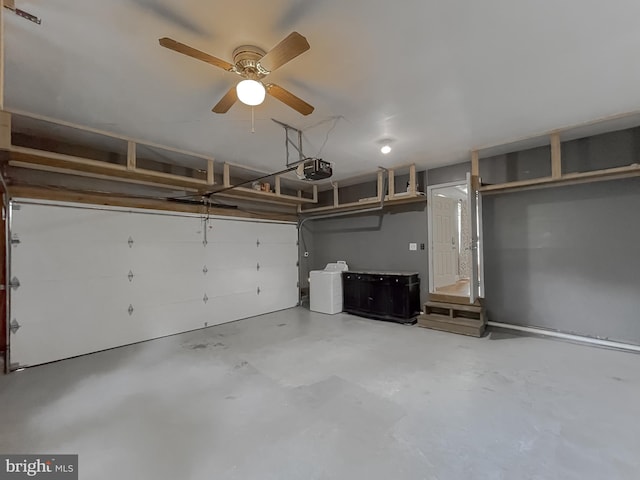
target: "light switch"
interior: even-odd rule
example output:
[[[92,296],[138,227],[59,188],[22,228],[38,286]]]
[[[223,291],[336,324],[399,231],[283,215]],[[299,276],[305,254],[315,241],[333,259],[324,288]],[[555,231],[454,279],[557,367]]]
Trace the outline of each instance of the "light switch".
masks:
[[[417,243],[409,243],[409,250],[412,251],[417,251]]]

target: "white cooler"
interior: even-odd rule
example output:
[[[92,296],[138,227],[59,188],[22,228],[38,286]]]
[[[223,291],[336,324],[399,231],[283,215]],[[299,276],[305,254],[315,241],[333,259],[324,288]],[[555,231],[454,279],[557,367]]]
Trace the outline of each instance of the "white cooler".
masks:
[[[345,261],[338,261],[334,263],[327,264],[324,270],[315,270],[310,272],[310,310],[321,313],[330,314],[334,314],[342,312],[343,308],[343,299],[342,272],[348,270],[348,266]]]

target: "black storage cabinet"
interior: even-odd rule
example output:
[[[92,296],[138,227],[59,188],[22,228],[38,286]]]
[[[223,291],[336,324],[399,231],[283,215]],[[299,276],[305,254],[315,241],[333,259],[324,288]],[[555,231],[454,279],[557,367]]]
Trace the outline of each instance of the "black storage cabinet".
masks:
[[[386,272],[364,271],[347,271],[342,273],[343,285],[343,311],[354,314],[371,318],[394,321],[405,323],[412,321],[420,312],[420,280],[417,272]]]

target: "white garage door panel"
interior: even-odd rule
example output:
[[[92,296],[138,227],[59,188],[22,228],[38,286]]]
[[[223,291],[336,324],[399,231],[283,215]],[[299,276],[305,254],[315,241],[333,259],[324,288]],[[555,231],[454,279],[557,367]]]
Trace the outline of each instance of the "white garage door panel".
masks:
[[[205,293],[205,286],[202,278],[203,274],[200,271],[200,276],[196,273],[190,274],[173,274],[159,273],[156,275],[149,274],[145,275],[136,275],[131,286],[131,293],[136,305],[162,305],[177,302],[194,300],[203,298]]]
[[[291,266],[296,267],[297,257],[293,258],[288,254],[292,248],[296,248],[295,243],[291,244],[277,244],[261,245],[258,254],[258,258],[261,267],[266,266],[266,267],[283,266]],[[283,258],[284,260],[290,265],[283,265]]]
[[[262,226],[267,224],[261,224],[254,222],[232,220],[214,219],[210,219],[207,232],[207,241],[211,243],[232,243],[240,241],[255,244],[258,236],[256,225]]]
[[[204,265],[205,257],[204,247],[200,244],[188,244],[184,243],[166,244],[151,243],[146,245],[138,247],[134,253],[134,257],[132,260],[132,267],[135,272],[143,273],[147,272],[184,273],[197,271],[201,272]],[[170,251],[173,255],[166,255]]]
[[[155,243],[164,243],[168,244],[177,242],[190,241],[198,241],[202,236],[202,220],[198,217],[185,216],[177,214],[144,214],[144,220],[135,222],[132,229],[131,234],[135,242],[133,246],[142,245],[148,242]],[[130,213],[139,220],[141,213]]]
[[[198,216],[92,209],[18,202],[20,208],[13,211],[13,232],[19,236],[20,243],[12,247],[12,275],[18,277],[21,285],[12,295],[12,315],[22,327],[10,337],[12,362],[21,366],[38,364],[235,320],[293,306],[297,303],[297,272],[282,265],[296,265],[296,225],[247,221],[208,220],[207,241],[204,245],[204,220]],[[260,255],[257,240],[260,236],[261,240],[264,267],[256,268]]]
[[[241,269],[218,271],[220,270],[209,271],[206,276],[205,281],[205,291],[209,297],[216,296],[222,296],[250,291],[255,291],[257,287],[257,269],[254,267],[249,269]]]
[[[215,297],[209,300],[207,304],[208,313],[207,320],[209,326],[215,325],[256,315],[267,312],[260,309],[261,307],[258,301],[257,291],[251,291],[225,296]]]
[[[287,229],[277,228],[280,226],[276,224],[264,224],[259,233],[258,238],[261,244],[266,243],[297,243],[297,229]]]
[[[204,327],[206,320],[206,305],[200,297],[189,301],[166,303],[159,305],[149,305],[136,308],[132,314],[127,328],[131,329],[131,334],[136,336],[136,341],[141,341],[173,334]]]
[[[258,301],[260,310],[275,311],[293,307],[298,303],[298,296],[295,282],[269,281],[263,288],[262,286]]]
[[[208,268],[236,268],[255,267],[257,260],[257,248],[255,243],[249,243],[241,240],[236,242],[220,243],[208,243],[205,254],[206,263]]]
[[[33,365],[101,350],[112,347],[114,342],[126,343],[126,333],[120,331],[126,323],[128,318],[127,285],[123,282],[116,283],[107,279],[89,279],[85,281],[61,282],[46,282],[22,284],[12,295],[12,316],[20,325],[18,332],[10,338],[14,361],[18,361],[22,365]]]

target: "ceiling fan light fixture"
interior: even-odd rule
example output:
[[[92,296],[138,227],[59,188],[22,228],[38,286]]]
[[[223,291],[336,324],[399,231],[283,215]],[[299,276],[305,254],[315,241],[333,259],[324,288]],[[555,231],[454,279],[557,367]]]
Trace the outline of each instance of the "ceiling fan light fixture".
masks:
[[[386,155],[390,153],[391,151],[392,150],[390,145],[386,144],[382,146],[380,150],[382,154]]]
[[[256,106],[264,102],[266,91],[264,85],[258,81],[250,79],[246,79],[239,82],[236,87],[237,98],[243,103],[250,106]]]

